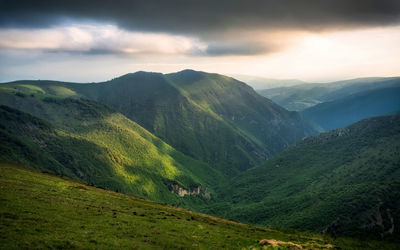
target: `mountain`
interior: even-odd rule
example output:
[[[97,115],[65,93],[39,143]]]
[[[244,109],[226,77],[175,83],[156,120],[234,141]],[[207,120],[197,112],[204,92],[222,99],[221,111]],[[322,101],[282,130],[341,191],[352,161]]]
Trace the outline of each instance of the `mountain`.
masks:
[[[400,188],[399,176],[400,118],[396,115],[367,119],[345,128],[310,137],[304,137],[315,132],[299,113],[288,111],[256,93],[251,87],[232,78],[215,74],[186,70],[178,73],[166,74],[140,72],[128,74],[103,83],[82,84],[48,81],[19,81],[0,85],[0,161],[19,164],[67,177],[91,185],[164,203],[259,225],[292,227],[296,229],[337,235],[382,238],[396,240],[400,234],[398,229]],[[365,92],[387,91],[397,96],[393,85],[355,93],[353,97]],[[19,207],[8,207],[2,218],[18,218],[23,215],[8,212]],[[90,204],[84,202],[83,209],[90,208]],[[149,223],[159,223],[154,217]],[[262,165],[251,167],[261,161]]]
[[[324,102],[328,102],[361,92],[375,89],[391,87],[395,87],[400,85],[400,77],[380,78],[374,77],[376,78],[361,78],[349,80],[327,83],[321,83],[303,84],[290,87],[281,87],[272,89],[258,90],[258,93],[272,100],[278,104],[290,110],[300,111]]]
[[[360,120],[369,117],[383,115],[395,112],[400,110],[400,83],[398,86],[394,87],[381,88],[372,90],[364,91],[349,95],[345,97],[336,99],[332,101],[321,103],[302,111],[302,114],[309,119],[316,123],[324,129],[327,130],[343,127]]]
[[[334,235],[378,237],[399,239],[400,231],[400,115],[391,115],[366,119],[345,128],[335,130],[310,137],[298,142],[272,159],[233,178],[231,183],[227,185],[219,198],[220,202],[209,207],[207,212],[258,225],[271,226],[275,225],[316,232],[327,232]]]
[[[147,201],[139,198],[84,185],[81,183],[12,164],[0,163],[0,198],[1,202],[0,211],[0,249],[37,249],[50,248],[107,249],[178,249],[251,249],[264,247],[275,248],[297,248],[382,249],[395,249],[399,246],[391,243],[341,238],[333,239],[329,237],[290,230],[263,228],[241,224],[237,222],[210,216]]]
[[[1,137],[0,160],[22,164],[65,176],[108,189],[139,196],[156,201],[165,202],[172,204],[185,204],[188,199],[181,198],[177,194],[183,195],[187,192],[195,194],[201,199],[207,199],[215,184],[223,182],[224,178],[212,168],[204,163],[184,155],[150,133],[139,125],[112,109],[102,104],[90,100],[59,97],[46,94],[30,94],[19,91],[2,89],[0,93],[0,103],[7,106],[0,106],[0,133]]]
[[[300,80],[294,79],[277,79],[260,77],[256,76],[244,75],[232,75],[234,78],[244,82],[256,90],[262,90],[281,87],[289,87],[297,85],[306,84],[306,82]]]
[[[32,93],[41,94],[46,93],[60,96],[79,97],[89,98],[105,104],[117,110],[178,150],[187,155],[210,164],[227,175],[233,175],[259,163],[286,148],[296,141],[315,132],[314,128],[297,113],[287,111],[269,100],[260,96],[250,87],[243,83],[232,78],[216,74],[187,70],[176,73],[167,74],[140,72],[125,75],[106,82],[87,84],[68,83],[48,81],[21,81],[4,84],[1,87]]]

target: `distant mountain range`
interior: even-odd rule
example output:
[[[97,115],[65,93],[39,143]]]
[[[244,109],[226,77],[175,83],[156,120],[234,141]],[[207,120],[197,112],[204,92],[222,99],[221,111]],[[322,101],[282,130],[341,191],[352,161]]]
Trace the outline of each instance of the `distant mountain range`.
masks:
[[[260,95],[264,96],[270,99],[289,110],[301,111],[305,109],[316,105],[323,102],[328,102],[361,92],[381,88],[399,86],[400,81],[400,77],[380,78],[377,77],[373,78],[362,78],[326,83],[309,83],[293,86],[273,88],[274,89],[261,89],[257,91]]]
[[[301,112],[305,117],[313,121],[322,127],[323,129],[328,130],[343,127],[358,121],[364,118],[383,115],[393,113],[400,111],[400,80],[398,84],[392,87],[385,87],[363,91],[330,101],[321,103],[306,109]]]
[[[362,78],[350,80],[319,84],[303,84],[290,87],[284,87],[262,90],[257,92],[289,110],[301,111],[304,116],[321,127],[326,130],[338,128],[346,126],[365,118],[376,116],[389,114],[395,112],[400,111],[400,77],[393,77],[389,78]]]
[[[255,89],[256,91],[274,88],[283,87],[289,87],[308,83],[306,82],[295,79],[277,79],[260,77],[256,76],[242,75],[237,75],[233,74],[232,77],[239,80],[244,82]]]

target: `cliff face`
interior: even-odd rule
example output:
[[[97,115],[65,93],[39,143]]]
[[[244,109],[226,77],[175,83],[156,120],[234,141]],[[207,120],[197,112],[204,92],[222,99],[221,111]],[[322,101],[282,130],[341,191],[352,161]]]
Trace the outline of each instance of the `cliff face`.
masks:
[[[191,189],[186,189],[178,184],[174,183],[172,183],[171,182],[170,187],[171,192],[176,194],[181,197],[183,197],[186,195],[201,195],[207,198],[210,198],[211,196],[209,192],[208,193],[207,188],[205,188],[204,192],[202,192],[201,187],[201,185],[198,185],[194,187]]]

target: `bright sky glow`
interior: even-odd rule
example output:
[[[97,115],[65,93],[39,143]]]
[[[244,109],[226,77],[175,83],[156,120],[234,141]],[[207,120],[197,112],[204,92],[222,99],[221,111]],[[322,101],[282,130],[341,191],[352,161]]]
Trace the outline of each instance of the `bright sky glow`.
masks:
[[[326,81],[369,76],[400,76],[400,25],[382,28],[369,28],[343,31],[307,32],[297,30],[281,32],[251,31],[236,40],[246,40],[246,35],[269,49],[263,53],[244,55],[210,55],[205,52],[210,42],[193,37],[164,33],[127,31],[110,24],[83,24],[79,23],[42,29],[0,29],[0,82],[24,78],[28,79],[53,79],[73,81],[102,81],[123,74],[141,70],[168,73],[188,68],[225,74],[240,74],[278,78],[293,78],[309,81]]]

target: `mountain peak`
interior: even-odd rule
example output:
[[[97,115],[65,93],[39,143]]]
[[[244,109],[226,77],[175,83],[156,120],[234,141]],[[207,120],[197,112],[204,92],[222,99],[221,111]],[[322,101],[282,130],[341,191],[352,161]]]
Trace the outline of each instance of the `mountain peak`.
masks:
[[[203,74],[207,72],[192,70],[194,69],[186,69],[182,70],[174,73],[179,74],[194,74],[203,73]]]
[[[157,72],[141,71],[136,71],[138,72],[128,73],[115,78],[113,79],[125,79],[133,77],[144,76],[161,76],[164,74]]]

